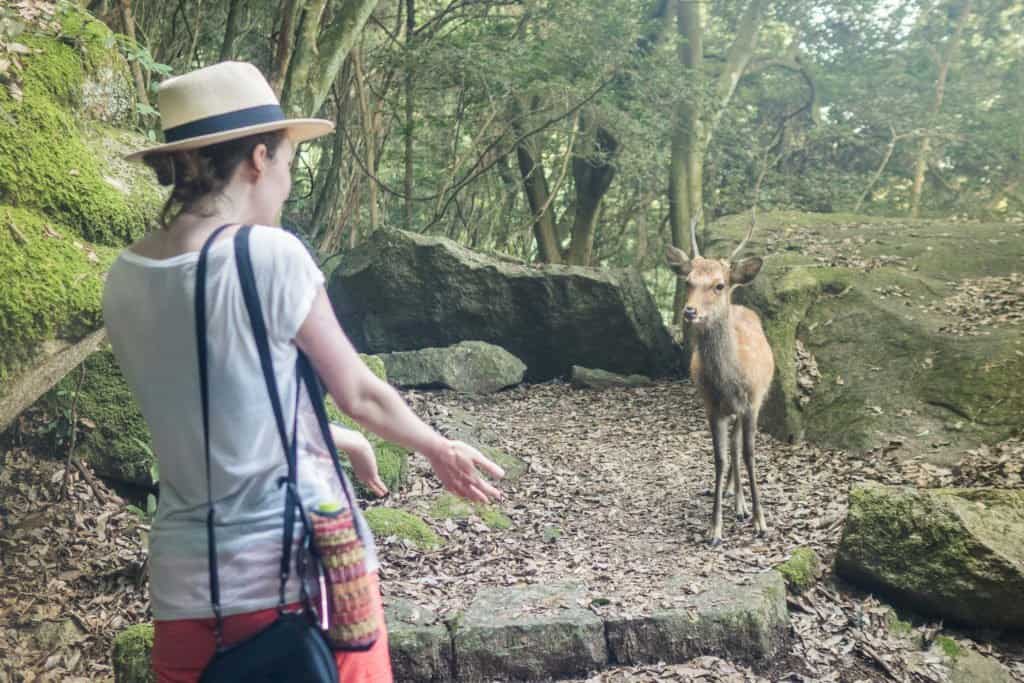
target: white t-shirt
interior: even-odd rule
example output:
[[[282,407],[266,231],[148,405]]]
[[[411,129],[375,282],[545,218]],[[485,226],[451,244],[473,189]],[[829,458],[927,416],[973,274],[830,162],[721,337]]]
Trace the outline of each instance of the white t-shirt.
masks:
[[[155,620],[212,617],[208,575],[206,518],[208,501],[196,340],[194,298],[198,251],[156,261],[125,249],[111,267],[106,282],[103,303],[105,322],[114,354],[149,426],[159,466],[160,501],[150,535],[150,590]],[[207,331],[212,496],[216,502],[216,532],[222,611],[228,615],[270,608],[278,604],[284,492],[277,482],[288,471],[237,273],[232,237],[219,239],[209,250],[207,270]],[[295,408],[297,349],[293,340],[325,278],[300,241],[282,229],[258,226],[250,232],[250,251],[285,421],[290,434]],[[299,420],[300,444],[323,442],[308,413]],[[299,459],[300,494],[308,508],[317,490],[303,473],[301,452]],[[370,553],[370,569],[378,568],[372,538],[357,509],[357,519]],[[290,602],[299,598],[294,566],[285,598]],[[297,522],[295,538],[300,538],[301,527]]]

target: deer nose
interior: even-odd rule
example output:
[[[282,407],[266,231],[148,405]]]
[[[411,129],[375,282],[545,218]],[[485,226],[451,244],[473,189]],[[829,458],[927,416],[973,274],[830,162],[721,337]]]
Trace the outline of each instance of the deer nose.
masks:
[[[684,318],[688,321],[693,321],[697,316],[697,311],[694,307],[690,306],[686,306],[683,312]]]

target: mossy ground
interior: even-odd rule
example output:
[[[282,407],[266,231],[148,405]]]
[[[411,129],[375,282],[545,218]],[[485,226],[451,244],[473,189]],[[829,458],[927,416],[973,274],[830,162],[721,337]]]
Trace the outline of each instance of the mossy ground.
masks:
[[[150,659],[154,636],[154,629],[152,624],[137,624],[126,629],[115,637],[112,650],[112,661],[116,680],[131,683],[151,683],[156,679],[151,669]]]
[[[5,341],[0,348],[0,384],[35,356],[44,341],[56,338],[77,339],[102,325],[101,300],[104,274],[116,255],[116,249],[84,243],[74,231],[37,211],[0,204],[0,277],[5,293],[0,299],[0,336]]]
[[[85,429],[78,442],[77,452],[102,475],[143,487],[151,487],[155,484],[150,476],[156,461],[150,446],[150,433],[131,392],[124,380],[110,348],[95,352],[84,361],[84,377],[77,398],[77,415],[90,421],[96,427]],[[67,410],[73,400],[80,378],[79,372],[73,372],[59,383],[47,396],[47,400]]]
[[[1019,326],[986,326],[978,336],[959,336],[942,330],[949,323],[942,305],[945,298],[959,291],[961,280],[1019,273],[1024,252],[1018,228],[1007,224],[972,224],[781,212],[762,215],[750,253],[767,254],[765,267],[752,286],[738,290],[734,298],[759,310],[775,356],[778,375],[761,413],[761,428],[786,441],[803,437],[816,443],[861,452],[894,444],[907,454],[925,454],[934,462],[953,463],[966,448],[1002,440],[1019,429],[1024,407],[1024,347]],[[821,375],[808,405],[800,406],[796,389],[795,339],[800,339],[816,360]],[[707,249],[720,254],[740,237],[747,221],[731,218],[715,224],[716,238]]]
[[[442,544],[441,538],[421,519],[405,511],[393,508],[375,507],[366,510],[365,517],[375,536],[382,538],[393,536],[407,540],[420,550],[431,550],[439,548]]]
[[[436,519],[466,519],[472,516],[478,517],[489,527],[493,529],[506,529],[511,528],[512,524],[511,520],[495,506],[469,502],[450,493],[444,493],[435,500],[430,509],[430,516]]]
[[[802,593],[810,588],[816,583],[822,572],[821,562],[816,552],[809,548],[797,548],[787,560],[774,568],[781,573],[790,591],[796,594]]]
[[[0,279],[5,288],[0,301],[0,386],[35,360],[44,342],[57,338],[73,341],[102,326],[100,310],[103,275],[118,248],[143,232],[157,212],[162,196],[149,169],[122,161],[120,155],[145,143],[143,136],[101,122],[94,117],[113,91],[120,89],[134,106],[126,62],[109,45],[113,34],[101,23],[69,5],[61,15],[62,35],[31,29],[18,39],[33,51],[21,56],[20,97],[15,97],[7,87],[0,88],[0,246]]]

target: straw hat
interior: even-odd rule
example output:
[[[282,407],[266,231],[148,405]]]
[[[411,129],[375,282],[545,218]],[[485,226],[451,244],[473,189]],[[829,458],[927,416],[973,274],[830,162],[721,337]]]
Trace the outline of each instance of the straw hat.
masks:
[[[277,97],[261,72],[251,64],[243,62],[223,62],[163,81],[159,87],[158,102],[165,143],[128,154],[126,160],[137,160],[151,154],[199,148],[255,134],[285,129],[294,144],[329,133],[334,127],[330,121],[319,119],[286,119]]]

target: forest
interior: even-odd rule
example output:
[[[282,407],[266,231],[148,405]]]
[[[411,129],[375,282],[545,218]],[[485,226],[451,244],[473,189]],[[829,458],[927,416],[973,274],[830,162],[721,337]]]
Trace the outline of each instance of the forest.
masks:
[[[154,625],[150,541],[161,515],[161,455],[107,336],[103,289],[123,253],[156,234],[167,193],[149,167],[124,157],[162,142],[160,90],[170,79],[226,61],[249,62],[263,74],[287,117],[333,121],[333,132],[302,143],[279,175],[292,183],[278,222],[299,237],[321,271],[332,311],[366,367],[443,438],[471,444],[504,470],[500,501],[470,502],[455,496],[417,450],[389,441],[327,401],[329,420],[368,448],[380,479],[366,482],[351,459],[343,463],[376,546],[394,681],[570,681],[596,683],[817,681],[1024,682],[1024,122],[1024,0],[0,0],[0,572],[0,683],[58,681],[153,682]],[[700,290],[750,325],[730,332],[761,373],[736,391],[729,343],[708,343]],[[731,391],[751,408],[723,418],[720,397]]]

